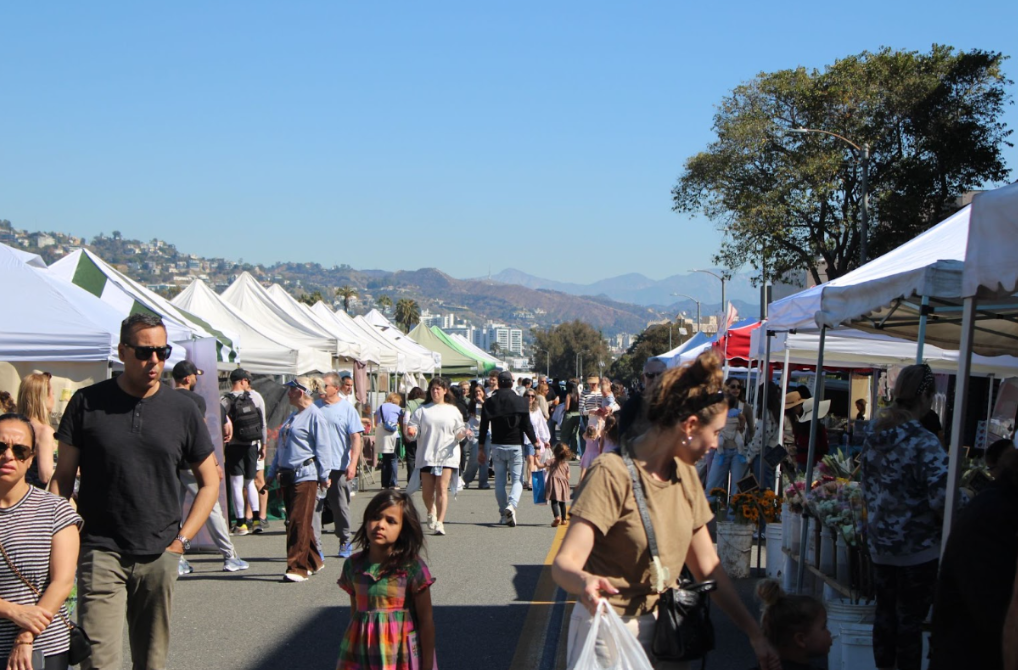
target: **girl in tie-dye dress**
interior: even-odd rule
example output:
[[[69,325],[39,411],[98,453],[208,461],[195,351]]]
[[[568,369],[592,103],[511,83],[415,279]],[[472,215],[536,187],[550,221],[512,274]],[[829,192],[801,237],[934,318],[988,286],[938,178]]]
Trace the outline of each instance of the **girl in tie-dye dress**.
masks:
[[[337,668],[341,670],[436,670],[435,653],[435,629],[432,614],[430,587],[435,581],[424,562],[419,558],[424,541],[420,520],[411,498],[404,491],[383,490],[367,505],[362,526],[354,536],[354,542],[363,549],[345,561],[338,584],[351,598],[351,619],[341,645]]]

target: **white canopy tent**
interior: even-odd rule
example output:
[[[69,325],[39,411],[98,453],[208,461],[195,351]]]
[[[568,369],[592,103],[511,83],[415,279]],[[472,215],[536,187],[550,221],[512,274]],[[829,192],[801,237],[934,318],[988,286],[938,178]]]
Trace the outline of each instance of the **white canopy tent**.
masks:
[[[380,330],[366,321],[362,316],[352,317],[353,322],[365,332],[383,343],[387,343],[397,351],[402,365],[398,372],[408,372],[413,374],[422,373],[430,374],[434,372],[435,366],[432,352],[428,351],[426,355],[422,354],[416,342],[410,345],[411,340],[401,333],[397,335],[391,332],[388,336]]]
[[[0,293],[0,307],[4,315],[3,326],[0,330],[0,360],[10,362],[72,362],[116,360],[120,323],[126,316],[90,293],[48,272],[40,257],[0,244],[0,282],[11,289]]]
[[[234,347],[232,334],[217,329],[198,317],[172,305],[169,301],[121,273],[90,251],[80,249],[67,255],[50,266],[49,271],[58,277],[84,289],[108,304],[125,316],[140,311],[147,311],[159,315],[165,324],[169,342],[187,342],[195,339],[212,338],[216,340],[218,363],[224,369],[232,369],[240,360]]]
[[[355,326],[349,316],[342,312],[336,312],[323,302],[319,301],[312,307],[308,308],[320,319],[338,329],[348,339],[358,342],[361,349],[361,361],[382,367],[383,354],[378,342],[365,336],[359,327]],[[394,367],[388,371],[395,371]]]
[[[422,369],[421,371],[431,373],[437,368],[441,367],[442,358],[440,353],[431,350],[416,341],[405,333],[376,309],[372,310],[362,317],[365,322],[375,327],[390,341],[400,342],[408,352],[414,352],[421,357],[430,358],[433,365],[431,370]],[[428,364],[424,364],[425,369]]]
[[[328,353],[297,343],[274,339],[261,328],[249,322],[240,311],[211,290],[202,280],[196,279],[180,294],[171,301],[175,305],[201,317],[218,328],[224,328],[239,335],[239,345],[245,368],[250,372],[264,374],[280,374],[297,375],[315,371],[324,372],[331,369],[332,358]]]
[[[300,303],[277,284],[274,284],[267,289],[267,294],[279,307],[293,318],[306,324],[309,328],[314,329],[334,339],[336,343],[336,356],[359,359],[361,354],[359,343],[355,340],[346,338],[345,334],[331,328],[331,324],[322,321],[313,313],[308,310],[303,309]]]
[[[291,343],[324,352],[331,357],[337,356],[337,344],[335,338],[322,333],[319,329],[310,327],[302,320],[296,319],[279,307],[257,280],[245,271],[220,295],[221,299],[235,308],[249,324],[259,329],[273,340]]]

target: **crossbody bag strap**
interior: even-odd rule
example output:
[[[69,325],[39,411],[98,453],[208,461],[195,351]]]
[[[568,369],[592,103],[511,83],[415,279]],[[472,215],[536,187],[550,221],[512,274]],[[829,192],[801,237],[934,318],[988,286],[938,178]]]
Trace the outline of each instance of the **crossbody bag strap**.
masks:
[[[645,531],[647,535],[649,548],[651,556],[651,568],[652,588],[657,593],[663,592],[671,582],[669,571],[661,562],[655,534],[646,501],[643,484],[638,474],[635,463],[627,451],[623,448],[619,453],[623,459],[631,476],[634,496]]]
[[[37,598],[41,599],[42,595],[37,588],[24,577],[13,563],[3,546],[2,542],[0,542],[0,552],[8,566],[11,570],[33,593]],[[57,612],[60,614],[69,630],[73,630],[73,625],[60,608]]]

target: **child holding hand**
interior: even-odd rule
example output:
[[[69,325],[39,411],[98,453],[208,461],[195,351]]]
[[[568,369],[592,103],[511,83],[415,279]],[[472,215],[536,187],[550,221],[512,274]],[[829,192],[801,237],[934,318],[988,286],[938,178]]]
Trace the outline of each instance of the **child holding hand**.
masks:
[[[785,593],[777,581],[765,578],[757,584],[756,593],[765,605],[761,620],[761,629],[768,640],[777,650],[783,670],[811,670],[811,659],[826,658],[832,645],[832,638],[827,626],[827,613],[823,604],[812,596],[790,595]]]
[[[365,511],[362,525],[352,539],[362,550],[345,561],[338,585],[351,596],[351,619],[341,644],[337,670],[432,670],[436,668],[435,635],[430,588],[435,580],[420,557],[424,542],[419,516],[410,496],[399,490],[387,489],[374,496]]]

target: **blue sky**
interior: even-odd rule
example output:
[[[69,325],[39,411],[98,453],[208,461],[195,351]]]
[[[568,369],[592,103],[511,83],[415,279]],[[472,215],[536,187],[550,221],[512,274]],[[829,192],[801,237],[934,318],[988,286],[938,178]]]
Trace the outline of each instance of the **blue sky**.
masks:
[[[734,2],[730,3],[474,2],[387,3],[322,2],[112,3],[5,3],[0,9],[0,215],[22,228],[65,231],[86,236],[119,229],[126,238],[167,239],[183,251],[255,262],[305,261],[394,270],[433,266],[458,277],[479,276],[511,266],[551,279],[586,282],[634,271],[656,279],[706,265],[720,238],[709,221],[671,213],[670,192],[687,158],[708,144],[714,107],[731,88],[761,72],[798,66],[822,67],[839,57],[883,46],[927,51],[932,43],[999,51],[1018,58],[1018,2],[1003,0],[911,3],[865,0],[853,3]],[[1010,106],[1005,121],[1017,129],[1016,106]],[[1018,80],[1018,60],[1010,60],[1005,71]],[[1018,168],[1018,151],[1007,150],[1008,165]]]

